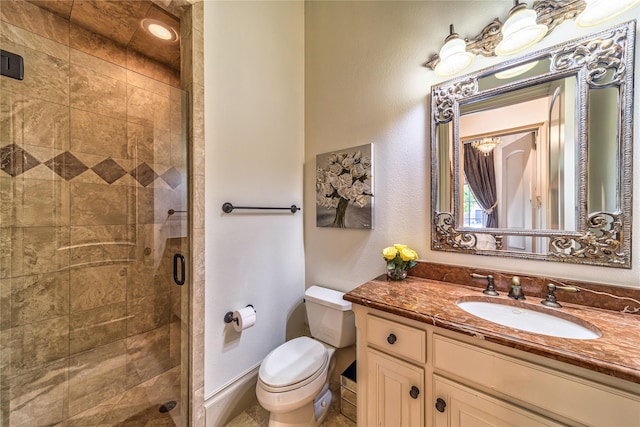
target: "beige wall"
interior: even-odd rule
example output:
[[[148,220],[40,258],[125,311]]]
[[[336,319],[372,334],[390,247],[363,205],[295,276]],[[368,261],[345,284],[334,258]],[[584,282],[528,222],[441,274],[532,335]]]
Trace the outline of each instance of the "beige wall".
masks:
[[[417,250],[422,260],[487,268],[639,287],[640,259],[640,238],[633,241],[633,269],[627,270],[505,258],[453,254],[430,251],[430,206],[429,97],[431,85],[440,82],[430,70],[421,66],[442,44],[451,22],[462,37],[473,37],[497,15],[504,20],[512,1],[429,1],[413,2],[387,1],[383,2],[306,2],[305,26],[306,89],[305,94],[305,212],[306,286],[325,284],[346,291],[384,272],[381,249],[393,243],[404,243]],[[315,228],[315,158],[317,154],[371,142],[374,143],[375,231]],[[535,48],[559,43],[638,16],[637,9],[604,25],[585,30],[576,28],[572,22],[565,22]],[[472,70],[498,63],[498,59],[477,58]],[[637,129],[640,91],[636,90],[634,123]],[[634,211],[639,210],[639,186],[635,186]],[[633,225],[636,230],[640,228],[640,215],[636,214]],[[635,164],[640,160],[639,150],[634,150]],[[640,73],[636,73],[636,89],[639,85]],[[636,183],[639,171],[635,168]]]
[[[238,210],[230,214],[223,213],[221,207],[225,201],[238,206],[302,206],[302,170],[304,143],[304,3],[300,1],[208,1],[204,3],[205,77],[205,230],[205,332],[204,393],[207,400],[257,366],[269,352],[285,341],[288,325],[302,326],[299,310],[304,290],[304,254],[301,213]],[[222,321],[226,312],[241,308],[252,303],[257,313],[256,325],[240,333]]]

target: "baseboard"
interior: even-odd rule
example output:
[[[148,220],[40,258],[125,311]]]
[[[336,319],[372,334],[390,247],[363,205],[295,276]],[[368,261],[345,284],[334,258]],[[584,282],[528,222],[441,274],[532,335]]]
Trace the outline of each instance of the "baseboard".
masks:
[[[206,427],[223,427],[236,416],[249,407],[257,401],[255,390],[258,377],[259,365],[237,379],[209,398],[204,402],[205,412],[205,423]]]

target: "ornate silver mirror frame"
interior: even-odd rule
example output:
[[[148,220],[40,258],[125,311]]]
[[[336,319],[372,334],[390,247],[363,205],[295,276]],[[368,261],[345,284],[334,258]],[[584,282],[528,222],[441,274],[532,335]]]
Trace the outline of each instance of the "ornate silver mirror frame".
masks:
[[[456,78],[432,87],[431,100],[431,174],[432,218],[431,246],[433,250],[586,264],[631,269],[631,257],[633,109],[633,95],[635,20],[580,39],[574,40],[526,55],[483,70]],[[575,132],[576,138],[576,225],[574,230],[566,230],[495,228],[471,228],[460,223],[461,167],[460,110],[465,103],[488,100],[498,95],[571,76],[576,78]],[[617,158],[619,162],[616,191],[617,210],[588,212],[589,92],[603,88],[617,88]],[[544,60],[549,63],[549,69],[539,74],[509,81],[502,85],[481,90],[479,80],[530,62]],[[509,236],[524,236],[544,242],[544,249],[534,252],[502,250],[502,241]],[[492,238],[493,246],[487,249],[479,245],[479,238]],[[449,183],[442,183],[443,173],[451,179]],[[443,141],[442,130],[452,141]],[[443,153],[444,142],[451,152]]]

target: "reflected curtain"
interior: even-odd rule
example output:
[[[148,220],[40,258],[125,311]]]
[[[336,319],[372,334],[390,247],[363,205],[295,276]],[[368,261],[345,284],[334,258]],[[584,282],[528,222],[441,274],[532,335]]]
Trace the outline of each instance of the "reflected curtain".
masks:
[[[498,224],[496,180],[493,151],[486,156],[475,149],[469,143],[463,144],[464,150],[464,172],[467,182],[475,196],[478,203],[484,211],[486,216],[486,228],[497,228]]]

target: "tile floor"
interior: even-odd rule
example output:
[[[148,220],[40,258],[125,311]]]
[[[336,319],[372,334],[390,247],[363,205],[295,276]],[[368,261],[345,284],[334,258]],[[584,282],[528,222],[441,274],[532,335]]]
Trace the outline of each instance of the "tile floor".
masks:
[[[225,427],[267,427],[269,414],[257,403],[256,403],[244,411],[229,422]],[[321,425],[321,427],[356,427],[356,423],[343,416],[340,411],[340,393],[339,386],[332,384],[331,389],[334,397],[330,407],[328,415]]]
[[[128,427],[174,427],[179,424],[179,419],[181,408],[178,398],[180,394],[180,365],[161,375],[128,390],[122,394],[55,426],[59,427],[105,427],[109,426]],[[177,406],[169,412],[159,412],[160,405],[171,400],[178,400]]]

